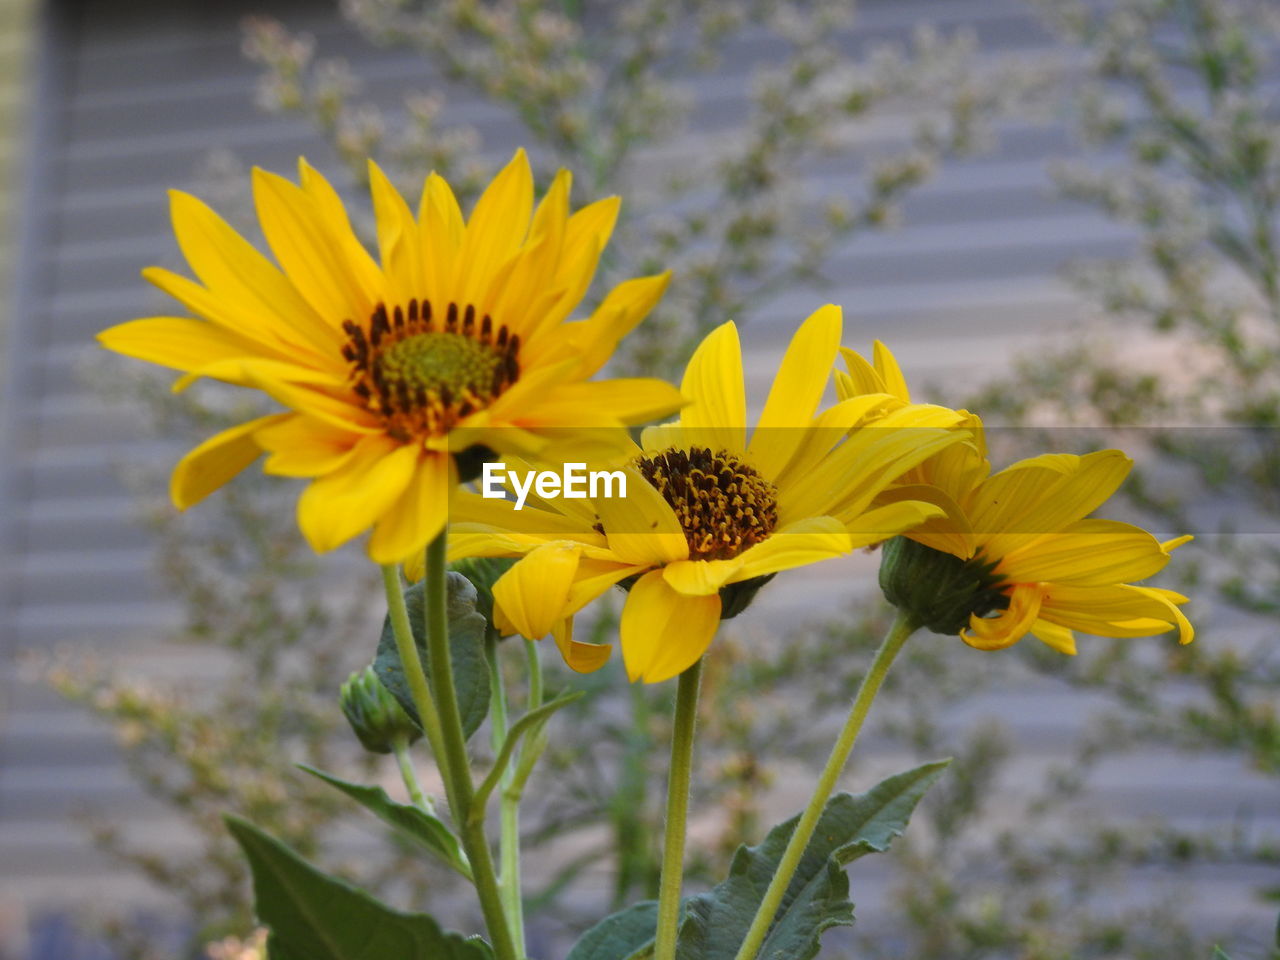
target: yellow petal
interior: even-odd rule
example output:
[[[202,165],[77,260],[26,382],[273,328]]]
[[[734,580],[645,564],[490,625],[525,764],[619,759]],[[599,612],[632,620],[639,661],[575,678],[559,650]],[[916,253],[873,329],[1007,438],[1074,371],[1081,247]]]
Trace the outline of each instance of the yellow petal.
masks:
[[[414,445],[402,445],[385,436],[373,435],[361,440],[350,459],[340,469],[314,480],[303,492],[298,501],[297,518],[303,534],[316,552],[326,552],[339,546],[372,526],[391,508],[412,480],[421,450]]]
[[[370,158],[368,166],[380,257],[388,288],[387,298],[392,304],[407,305],[409,298],[418,298],[424,295],[424,283],[418,225],[406,202],[374,161]]]
[[[193,307],[198,312],[241,330],[256,326],[268,327],[281,342],[327,342],[337,347],[342,343],[339,322],[316,313],[288,279],[232,227],[199,199],[180,191],[170,191],[171,217],[177,241],[192,270],[208,290],[209,300],[226,305],[209,312]],[[143,275],[185,302],[189,300],[165,285],[178,275],[153,269]],[[192,293],[188,280],[182,294]]]
[[[329,370],[301,365],[288,361],[256,356],[237,355],[215,360],[194,368],[176,380],[172,387],[173,393],[180,393],[202,378],[218,380],[240,386],[258,387],[260,380],[267,379],[290,384],[303,384],[345,391],[346,378]]]
[[[960,637],[967,644],[981,650],[995,650],[1010,647],[1024,636],[1038,617],[1042,605],[1043,591],[1039,584],[1018,584],[1011,593],[1009,607],[994,617],[985,618],[971,616],[969,630],[961,630]]]
[[[713,639],[719,622],[721,603],[717,595],[693,597],[682,595],[668,585],[660,571],[652,571],[639,579],[632,588],[623,609],[619,630],[624,659],[629,679],[657,683],[677,675],[690,667],[703,655]]]
[[[688,546],[683,530],[671,507],[657,490],[631,465],[622,469],[627,478],[626,497],[598,498],[593,504],[608,538],[608,545],[621,561],[630,563],[658,565],[687,558]]]
[[[1058,531],[1093,512],[1114,493],[1132,468],[1132,460],[1119,450],[1106,450],[1079,457],[1064,455],[1050,455],[1022,461],[991,477],[979,487],[968,510],[975,533],[987,544],[985,552],[992,556],[1005,556],[1039,536]]]
[[[261,346],[211,323],[193,319],[174,317],[152,317],[119,324],[99,333],[96,338],[106,348],[121,354],[183,371],[191,370],[215,361],[235,357],[260,355],[264,350]]]
[[[560,170],[535,211],[527,240],[511,260],[511,268],[504,282],[497,286],[491,286],[485,296],[484,311],[502,319],[509,329],[520,334],[524,342],[528,343],[534,330],[542,319],[543,297],[552,290],[564,292],[554,278],[565,240],[572,175],[566,170]]]
[[[381,564],[400,563],[410,557],[421,555],[427,545],[443,530],[448,520],[450,494],[456,482],[452,469],[452,461],[447,455],[427,454],[420,459],[412,478],[398,499],[377,522],[368,545],[368,553],[373,562]]]
[[[1077,651],[1073,632],[1069,629],[1039,618],[1032,624],[1030,631],[1033,635],[1052,648],[1067,655],[1076,655]]]
[[[631,425],[671,414],[683,405],[683,398],[674,386],[664,381],[647,378],[621,378],[608,380],[566,384],[553,388],[549,396],[529,412],[529,419],[542,425],[560,427],[593,427],[622,424]]]
[[[445,302],[455,299],[453,281],[465,231],[465,224],[457,201],[447,182],[433,171],[425,181],[419,209],[419,223],[422,240],[422,268],[425,288],[422,294],[433,302]]]
[[[843,524],[850,534],[850,550],[878,543],[900,534],[906,534],[917,540],[917,534],[931,520],[943,521],[944,511],[938,504],[919,500],[903,500],[882,505],[867,511]]]
[[[840,353],[846,362],[847,374],[842,377],[837,377],[838,395],[841,400],[867,394],[889,393],[885,382],[873,365],[856,352],[847,348],[841,348]]]
[[[301,414],[290,414],[275,424],[260,429],[256,434],[257,443],[270,454],[262,467],[266,474],[297,477],[312,477],[333,471],[344,464],[363,435],[335,426],[329,422]]]
[[[573,638],[573,618],[568,617],[553,626],[552,634],[556,644],[566,664],[576,672],[584,674],[594,672],[602,667],[609,660],[612,650],[611,646],[604,644],[595,644],[578,641]]]
[[[383,430],[381,423],[364,407],[300,383],[293,383],[278,378],[276,370],[263,363],[241,362],[241,373],[244,382],[257,388],[290,409],[322,419],[339,428],[367,434],[381,434]]]
[[[926,484],[908,484],[889,488],[876,498],[876,504],[881,506],[906,501],[917,501],[935,505],[942,512],[923,519],[919,524],[903,530],[914,540],[941,552],[949,553],[962,559],[968,559],[974,555],[976,544],[968,518],[960,507],[945,491]]]
[[[608,242],[617,220],[620,208],[620,199],[615,196],[597,201],[582,208],[570,217],[565,229],[565,235],[554,279],[549,286],[552,292],[550,299],[539,307],[536,331],[540,333],[553,329],[563,322],[582,300],[596,271],[600,257]]]
[[[1192,626],[1178,607],[1187,601],[1185,597],[1172,591],[1121,584],[1106,586],[1082,586],[1054,583],[1046,590],[1041,616],[1057,624],[1095,635],[1124,637],[1153,635],[1177,628],[1180,642],[1187,643],[1195,636]]]
[[[568,594],[577,570],[581,550],[575,545],[558,542],[539,547],[521,558],[494,583],[493,592],[495,601],[502,609],[504,615],[517,632],[530,639],[539,639],[547,634],[566,617]]]
[[[910,403],[910,393],[904,376],[893,354],[885,344],[877,339],[873,345],[873,354],[875,370],[884,384],[884,390],[905,403]]]
[[[314,203],[321,227],[330,246],[334,249],[349,272],[354,294],[368,298],[371,305],[385,296],[381,273],[365,246],[355,233],[341,198],[326,178],[302,157],[298,163],[301,189]]]
[[[971,438],[952,445],[926,460],[903,477],[905,482],[929,484],[944,492],[955,504],[970,503],[974,490],[989,476],[990,464],[986,459],[982,425],[979,418],[964,411],[956,411],[962,418],[956,428],[968,431]]]
[[[851,540],[843,525],[831,517],[814,517],[801,520],[780,528],[765,540],[751,547],[740,556],[741,568],[731,577],[736,582],[841,556],[852,549]]]
[[[968,435],[964,432],[924,424],[955,422],[959,416],[943,408],[926,408],[911,406],[895,411],[873,425],[857,428],[848,440],[803,475],[787,481],[785,513],[780,509],[780,518],[786,522],[796,517],[830,515],[847,521],[862,513],[878,495],[912,468],[951,444],[963,441]]]
[[[455,523],[469,522],[489,525],[498,530],[531,535],[554,539],[577,538],[592,542],[604,543],[604,537],[590,528],[591,521],[585,522],[554,508],[574,501],[557,500],[551,508],[544,509],[527,502],[521,510],[516,510],[514,502],[506,499],[488,498],[461,490],[455,497],[451,519]],[[517,469],[518,465],[510,462],[508,469]]]
[[[687,449],[690,445],[681,426],[678,421],[647,426],[641,431],[640,447],[643,451],[651,453],[664,451],[672,448]]]
[[[662,570],[666,582],[679,593],[691,596],[705,596],[717,593],[743,567],[743,556],[721,560],[679,560],[665,566]]]
[[[838,349],[842,328],[842,314],[839,306],[827,305],[812,314],[800,327],[789,344],[771,388],[747,453],[755,467],[767,478],[779,475],[800,446],[826,389],[830,370]]]
[[[746,411],[741,349],[736,325],[731,320],[708,334],[695,351],[687,367],[681,385],[681,392],[689,403],[681,412],[680,423],[692,445],[709,448],[714,453],[721,451],[740,454],[745,450],[745,431]]]
[[[349,245],[338,243],[331,234],[341,226],[331,224],[314,198],[301,188],[276,174],[255,167],[253,178],[254,197],[263,231],[276,258],[300,293],[317,313],[339,327],[344,320],[362,322],[371,315],[378,294],[365,286],[366,271],[348,256]]]
[[[522,359],[530,363],[540,363],[567,353],[575,358],[574,376],[585,378],[597,373],[610,359],[619,341],[650,313],[669,285],[671,274],[667,273],[625,281],[612,289],[588,319],[554,327],[543,326],[522,351]]]
[[[584,547],[576,578],[570,590],[567,605],[568,613],[575,614],[588,604],[625,579],[643,573],[647,568],[642,565],[621,564],[614,558],[591,556],[595,551],[589,547]]]
[[[516,252],[524,241],[529,229],[533,203],[533,179],[526,153],[520,149],[479,198],[468,222],[463,240],[456,281],[460,302],[477,304],[490,285],[495,274]]]
[[[867,417],[875,415],[888,403],[894,402],[888,394],[878,393],[850,397],[821,412],[807,429],[799,431],[799,442],[790,456],[786,467],[772,478],[780,489],[793,485],[813,469],[844,440],[851,429]]]
[[[170,482],[171,500],[178,509],[185,510],[225,484],[254,461],[263,451],[253,436],[259,429],[281,422],[288,414],[276,414],[255,419],[220,432],[186,454],[175,467]]]
[[[1188,602],[1188,598],[1174,591],[1160,588],[1135,586],[1132,588],[1164,606],[1179,634],[1179,643],[1184,645],[1190,643],[1194,640],[1194,629],[1189,620],[1178,607]]]
[[[1081,585],[1105,585],[1142,580],[1155,574],[1167,564],[1169,556],[1148,532],[1130,524],[1102,519],[1089,519],[1072,524],[1063,531],[1039,538],[1000,559],[996,572],[1012,582],[1063,581]]]

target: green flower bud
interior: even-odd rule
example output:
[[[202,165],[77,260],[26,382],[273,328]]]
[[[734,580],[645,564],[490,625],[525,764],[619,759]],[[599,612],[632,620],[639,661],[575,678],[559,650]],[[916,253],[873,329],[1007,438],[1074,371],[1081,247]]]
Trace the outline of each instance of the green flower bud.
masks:
[[[988,563],[977,557],[963,560],[951,554],[936,550],[903,536],[896,536],[884,544],[879,575],[880,586],[887,600],[912,618],[916,624],[939,634],[954,635],[968,627],[971,615],[983,616],[1008,607],[1009,598],[998,589],[999,579],[991,574],[996,563]]]
[[[774,578],[775,574],[769,574],[729,584],[720,589],[719,594],[722,603],[721,616],[722,621],[732,619],[747,609],[761,588]]]
[[[371,665],[351,675],[340,689],[340,705],[352,729],[366,750],[380,754],[390,754],[397,739],[403,740],[406,745],[415,742],[422,733],[376,675]]]

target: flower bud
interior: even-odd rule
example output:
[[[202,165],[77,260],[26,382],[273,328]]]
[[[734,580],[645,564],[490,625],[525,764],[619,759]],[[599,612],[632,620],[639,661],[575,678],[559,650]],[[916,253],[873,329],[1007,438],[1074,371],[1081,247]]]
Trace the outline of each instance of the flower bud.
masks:
[[[376,675],[371,665],[351,675],[340,689],[340,705],[352,729],[366,750],[380,754],[390,754],[397,739],[403,740],[406,745],[416,741],[422,733]]]
[[[879,574],[880,586],[887,600],[911,618],[915,624],[940,634],[953,635],[968,627],[971,615],[982,617],[1008,606],[1009,598],[998,589],[999,579],[991,575],[995,563],[987,563],[976,557],[966,560],[921,544],[904,536],[897,536],[884,543]]]
[[[771,580],[777,574],[768,574],[725,585],[720,589],[719,594],[722,603],[721,616],[722,621],[732,619],[747,609],[761,588]]]

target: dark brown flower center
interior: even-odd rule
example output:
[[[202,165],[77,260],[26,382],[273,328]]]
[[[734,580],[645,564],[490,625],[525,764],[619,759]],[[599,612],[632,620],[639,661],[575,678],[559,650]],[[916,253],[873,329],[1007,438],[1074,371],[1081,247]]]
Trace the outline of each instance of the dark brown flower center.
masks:
[[[435,316],[430,301],[411,299],[405,307],[378,305],[365,329],[349,319],[342,325],[349,338],[342,355],[350,362],[353,389],[384,422],[389,435],[406,442],[414,437],[444,435],[463,417],[487,406],[519,377],[519,336],[510,334],[506,325],[495,328],[488,313],[478,319],[475,307],[449,303],[442,316]]]
[[[638,458],[637,466],[641,473],[661,494],[674,511],[684,531],[692,559],[730,559],[768,537],[777,524],[777,492],[775,486],[737,457],[723,450],[714,454],[707,448],[689,450],[673,448],[662,453]]]

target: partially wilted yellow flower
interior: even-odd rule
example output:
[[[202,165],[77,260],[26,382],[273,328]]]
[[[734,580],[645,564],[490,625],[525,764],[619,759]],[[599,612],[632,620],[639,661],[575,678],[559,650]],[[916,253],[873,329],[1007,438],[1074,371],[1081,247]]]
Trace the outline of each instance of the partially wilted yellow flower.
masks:
[[[451,542],[455,555],[523,556],[494,586],[498,617],[527,637],[555,634],[571,666],[588,670],[602,664],[608,650],[570,642],[571,616],[610,587],[624,581],[631,585],[619,624],[621,644],[629,677],[656,683],[683,672],[704,654],[721,619],[738,614],[761,584],[780,571],[832,558],[914,527],[940,510],[905,498],[877,508],[872,501],[907,470],[965,435],[951,430],[959,415],[940,407],[901,405],[860,430],[849,429],[894,400],[887,394],[858,396],[817,413],[839,345],[842,322],[839,308],[828,305],[810,317],[792,339],[754,431],[748,437],[741,351],[736,327],[730,322],[709,333],[691,358],[680,388],[688,404],[674,423],[646,429],[626,468],[626,496],[547,500],[517,511],[511,502],[461,496]]]
[[[1188,599],[1173,591],[1136,584],[1165,568],[1172,550],[1192,539],[1183,537],[1162,543],[1145,530],[1127,523],[1088,517],[1113,495],[1132,468],[1132,460],[1116,449],[1083,455],[1051,454],[1025,459],[992,476],[977,418],[964,414],[973,440],[950,446],[905,475],[897,487],[881,496],[881,503],[903,498],[933,502],[945,511],[886,545],[880,580],[889,600],[938,633],[957,633],[969,645],[988,650],[1007,648],[1029,633],[1061,652],[1075,654],[1074,630],[1109,637],[1147,636],[1176,629],[1183,644],[1193,640],[1193,628],[1179,608]],[[850,373],[837,377],[842,396],[864,390],[888,390],[903,403],[910,399],[905,379],[891,352],[877,341],[872,364],[851,351],[844,351]]]
[[[359,243],[335,189],[302,160],[299,185],[261,169],[253,171],[257,216],[276,263],[271,262],[200,201],[180,191],[170,194],[176,238],[198,282],[157,267],[143,271],[146,278],[182,303],[195,317],[151,317],[113,327],[98,336],[112,350],[185,372],[178,389],[200,376],[260,389],[288,409],[223,431],[184,456],[172,474],[171,495],[185,509],[227,482],[265,451],[267,473],[311,478],[298,503],[298,525],[317,552],[331,549],[373,527],[367,550],[377,563],[398,562],[421,548],[443,528],[458,472],[457,455],[483,448],[535,456],[549,441],[581,428],[616,428],[666,415],[680,406],[675,388],[654,379],[592,381],[622,337],[648,313],[667,286],[668,274],[631,280],[614,289],[587,321],[565,322],[589,286],[618,214],[618,198],[601,200],[569,214],[570,174],[561,170],[535,211],[533,175],[521,150],[485,191],[466,222],[447,183],[434,173],[426,179],[417,216],[374,163],[369,168],[380,263]]]

